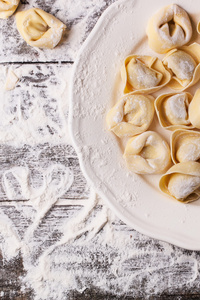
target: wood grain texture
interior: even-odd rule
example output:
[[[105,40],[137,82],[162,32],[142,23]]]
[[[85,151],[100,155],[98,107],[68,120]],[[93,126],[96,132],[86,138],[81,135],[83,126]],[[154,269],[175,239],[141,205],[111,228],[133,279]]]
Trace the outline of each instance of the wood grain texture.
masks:
[[[23,267],[23,261],[21,257],[19,256],[14,259],[13,260],[8,262],[4,261],[2,256],[0,254],[0,270],[1,268],[0,275],[0,299],[5,300],[13,299],[18,300],[25,300],[33,298],[33,294],[31,291],[27,291],[23,293],[22,294],[21,287],[21,278],[25,273]]]
[[[57,0],[54,1],[50,0],[43,1],[39,0],[33,1],[22,1],[22,2],[18,10],[28,9],[34,7],[40,8],[60,19],[68,27],[61,43],[56,48],[56,57],[54,51],[46,49],[45,50],[29,47],[20,35],[16,27],[15,21],[15,17],[13,16],[7,20],[1,20],[1,27],[0,44],[5,46],[1,47],[0,56],[0,62],[33,62],[58,61],[73,62],[80,47],[89,34],[104,10],[112,3],[117,0],[97,0],[99,1],[91,0],[84,0],[81,4],[77,1],[67,0],[69,1]]]
[[[170,256],[166,249],[166,244],[142,235],[135,231],[119,220],[116,220],[112,225],[114,230],[118,231],[130,240],[129,246],[132,250],[132,257],[127,258],[123,256],[117,248],[107,245],[111,249],[108,257],[104,248],[106,245],[99,245],[98,240],[100,235],[104,236],[104,230],[101,230],[93,240],[87,243],[82,244],[78,241],[71,244],[66,244],[61,247],[58,253],[63,265],[67,271],[72,273],[76,270],[85,270],[81,273],[83,278],[90,269],[93,275],[100,276],[107,278],[107,283],[109,286],[109,277],[113,280],[116,275],[113,270],[115,260],[119,261],[117,273],[119,278],[129,274],[131,272],[136,274],[135,281],[133,281],[128,292],[122,296],[117,296],[111,287],[109,292],[101,289],[94,285],[95,279],[88,278],[87,289],[81,293],[75,290],[68,290],[66,287],[66,299],[109,299],[169,299],[199,299],[199,276],[192,280],[192,270],[193,260],[199,260],[199,252],[183,250],[173,247]],[[61,237],[58,227],[64,222],[68,222],[81,210],[81,206],[58,206],[51,209],[34,233],[32,242],[35,248],[34,260],[33,263],[37,263],[39,257],[48,247],[56,243]],[[33,292],[30,288],[26,288],[20,295],[21,280],[24,273],[22,260],[19,256],[8,263],[1,258],[0,259],[1,268],[0,273],[0,286],[5,295],[1,299],[34,299]],[[25,218],[24,210],[19,208],[6,206],[2,208],[10,218],[17,229],[22,238],[31,221]],[[60,263],[57,258],[51,268],[60,268]],[[152,280],[152,290],[151,294],[147,294],[147,287]],[[155,278],[160,278],[160,288],[153,284]],[[94,215],[101,210],[101,206],[97,206],[94,211]],[[182,255],[183,259],[178,264],[178,260]],[[32,210],[32,207],[26,207],[26,210]],[[150,268],[151,272],[146,272],[146,268]],[[187,278],[187,285],[184,278]],[[77,281],[79,275],[77,271]],[[53,297],[48,300],[56,299]],[[157,279],[155,283],[159,283]]]
[[[29,178],[31,186],[35,188],[40,187],[44,171],[50,166],[58,164],[69,169],[73,172],[74,182],[69,190],[61,196],[62,198],[75,199],[83,199],[88,197],[88,187],[80,169],[77,156],[72,146],[67,144],[68,126],[68,94],[67,89],[69,84],[71,64],[61,64],[57,65],[47,64],[33,64],[29,65],[25,64],[17,64],[12,68],[16,74],[20,74],[18,83],[14,90],[3,93],[3,101],[2,106],[3,112],[3,116],[6,121],[0,122],[0,132],[3,142],[0,146],[0,201],[13,200],[27,200],[22,193],[20,184],[13,174],[14,168],[25,168],[29,170],[30,174]],[[10,199],[2,183],[6,180],[14,196]],[[1,79],[4,84],[6,75],[6,64],[0,70]],[[21,139],[22,147],[14,145],[19,145]],[[37,117],[41,115],[39,123]],[[35,120],[32,115],[35,115]]]
[[[70,145],[60,145],[54,146],[47,144],[41,144],[34,147],[26,145],[20,148],[10,146],[2,145],[0,147],[0,163],[1,167],[0,172],[0,201],[12,200],[14,199],[9,199],[4,187],[2,184],[2,177],[6,175],[6,180],[9,181],[10,189],[12,189],[15,196],[15,200],[27,200],[29,199],[24,199],[21,188],[20,184],[14,176],[12,172],[13,168],[18,167],[23,167],[27,168],[30,172],[30,185],[36,188],[40,186],[42,181],[43,171],[53,164],[59,164],[63,166],[69,167],[73,172],[74,176],[74,181],[70,189],[66,193],[62,195],[62,198],[73,199],[84,199],[88,197],[89,190],[86,181],[81,172],[77,156],[72,146]]]
[[[42,179],[42,171],[55,163],[71,169],[74,174],[74,182],[70,188],[61,198],[74,201],[74,205],[61,205],[52,207],[35,231],[31,242],[34,246],[33,264],[37,262],[40,255],[49,247],[54,244],[61,238],[62,234],[59,229],[63,223],[67,223],[78,214],[82,208],[80,202],[89,196],[89,188],[81,172],[77,156],[72,146],[58,139],[55,143],[51,143],[50,138],[59,133],[58,126],[60,118],[57,105],[59,96],[54,98],[50,93],[49,86],[54,85],[58,91],[62,88],[62,83],[59,75],[70,70],[80,47],[96,23],[101,14],[114,0],[84,0],[80,8],[80,1],[44,0],[29,1],[23,0],[19,9],[27,9],[33,6],[41,8],[57,17],[67,25],[67,30],[62,42],[55,51],[34,49],[27,45],[20,36],[16,28],[14,16],[6,20],[1,20],[0,53],[0,63],[6,63],[3,67],[12,65],[16,68],[22,67],[23,72],[15,90],[8,95],[7,108],[14,120],[13,127],[28,123],[31,116],[31,108],[36,98],[40,97],[41,106],[39,110],[45,113],[49,122],[38,129],[43,137],[47,137],[47,141],[34,144],[22,143],[20,148],[5,142],[0,144],[0,195],[1,209],[11,220],[22,240],[27,229],[31,226],[36,213],[23,196],[20,184],[12,174],[13,167],[27,168],[30,172],[30,184],[35,187],[40,186]],[[130,259],[121,258],[119,249],[112,248],[110,257],[98,242],[98,236],[103,235],[103,229],[97,234],[97,238],[83,246],[75,244],[65,245],[62,252],[64,265],[70,272],[75,267],[86,271],[95,270],[97,277],[99,273],[107,279],[106,283],[110,286],[109,291],[104,291],[93,284],[92,280],[88,282],[86,290],[82,292],[76,290],[66,291],[67,295],[64,299],[75,300],[119,300],[123,299],[176,300],[195,300],[200,299],[199,268],[200,257],[199,252],[182,250],[172,245],[170,254],[166,251],[166,247],[163,243],[145,236],[130,228],[120,220],[116,220],[112,225],[114,230],[120,234],[125,234],[130,243],[133,255]],[[25,275],[24,264],[21,254],[8,262],[0,255],[0,300],[34,300],[34,291],[28,287],[24,287],[22,280]],[[113,274],[111,270],[115,258],[119,258],[119,276],[135,273],[136,277],[129,291],[122,296],[118,296],[112,287],[111,280]],[[15,192],[15,201],[5,202],[10,200],[2,183],[5,172],[7,180]],[[148,284],[156,278],[159,286],[153,286],[152,290],[147,295]],[[193,266],[197,267],[197,276],[193,278]],[[21,200],[26,201],[26,206],[16,205]],[[19,115],[24,117],[25,123],[20,123]],[[68,85],[70,78],[70,73],[65,78]],[[146,267],[152,267],[152,272],[146,272]],[[78,265],[79,256],[81,252],[82,262]],[[36,132],[37,127],[34,123],[32,132]],[[65,117],[67,121],[68,113],[65,109]],[[102,208],[98,206],[93,214]],[[179,257],[184,258],[178,264]],[[55,300],[54,296],[47,300]],[[3,133],[4,128],[0,126]]]
[[[15,88],[10,91],[5,91],[4,86],[7,74],[7,65],[1,65],[0,71],[1,103],[2,117],[1,115],[0,129],[1,139],[2,143],[15,144],[36,144],[40,142],[51,141],[51,143],[60,143],[67,142],[67,137],[66,132],[67,128],[68,106],[68,95],[67,91],[69,83],[71,64],[56,65],[52,64],[24,64],[22,65],[16,64],[13,66],[8,65],[8,70],[12,69],[19,79]]]

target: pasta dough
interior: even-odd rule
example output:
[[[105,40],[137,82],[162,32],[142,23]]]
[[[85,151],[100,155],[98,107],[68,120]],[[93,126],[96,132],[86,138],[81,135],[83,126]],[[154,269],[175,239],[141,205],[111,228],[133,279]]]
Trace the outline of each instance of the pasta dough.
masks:
[[[174,4],[172,4],[162,8],[155,14],[151,17],[148,23],[147,29],[147,33],[149,45],[155,52],[160,53],[165,53],[174,48],[182,46],[189,42],[192,36],[192,26],[188,15],[185,10]]]
[[[107,117],[107,122],[109,129],[115,133],[119,137],[129,136],[133,136],[143,132],[148,129],[153,119],[154,113],[154,98],[149,95],[144,95],[136,94],[132,95],[130,94],[125,96],[108,112]]]
[[[171,143],[170,141],[171,147],[171,153],[172,159],[175,164],[181,162],[192,161],[196,161],[200,162],[200,132],[195,131],[181,130],[178,130],[174,131],[171,137]]]
[[[148,131],[130,139],[127,144],[125,150],[124,155],[128,168],[134,172],[140,174],[157,174],[163,172],[170,165],[171,159],[170,154],[170,150],[168,144],[162,139],[158,133],[152,131]]]
[[[4,88],[5,88],[5,90],[9,91],[14,89],[19,79],[15,73],[10,69],[8,72]]]
[[[170,82],[168,83],[168,87],[169,87],[175,90],[182,91],[191,86],[195,84],[200,78],[200,45],[196,43],[194,43],[189,46],[185,46],[179,49],[180,50],[174,49],[167,53],[163,60],[164,65],[172,72],[172,78]]]
[[[5,19],[12,15],[15,11],[17,8],[19,4],[20,0],[0,0],[0,18]]]
[[[159,184],[160,189],[165,193],[174,198],[182,202],[187,203],[196,200],[200,197],[200,163],[196,162],[183,162],[173,166],[168,170],[166,174],[161,177]]]
[[[182,81],[182,85],[185,86],[190,82],[193,76],[194,71],[196,67],[196,63],[192,57],[188,54],[183,51],[179,50],[175,51],[174,49],[172,54],[167,56],[164,60],[164,62],[167,66],[168,68],[172,70],[172,71],[178,79]]]
[[[54,48],[60,41],[62,37],[64,31],[66,27],[63,23],[56,18],[50,14],[40,9],[36,8],[33,8],[28,10],[19,12],[16,15],[16,19],[17,27],[20,33],[26,42],[30,45],[35,47],[44,48]]]
[[[131,55],[125,59],[124,65],[122,67],[121,74],[124,85],[124,93],[128,93],[132,92],[139,93],[137,92],[144,93],[152,93],[160,89],[166,85],[170,81],[171,77],[171,73],[165,69],[162,62],[158,59],[154,57],[148,56]]]
[[[157,86],[160,82],[163,76],[161,73],[157,72],[154,70],[149,68],[143,63],[138,59],[132,58],[127,65],[127,80],[130,85],[135,89],[138,90],[151,88]]]
[[[200,20],[197,25],[197,31],[200,35]]]
[[[200,78],[200,46],[197,42],[187,46],[183,46],[189,41],[192,36],[192,28],[190,20],[186,12],[178,6],[173,4],[162,9],[152,17],[148,24],[147,32],[149,40],[149,44],[151,48],[159,53],[167,53],[162,61],[156,57],[144,55],[131,55],[126,58],[121,69],[121,76],[124,87],[123,91],[125,95],[120,99],[108,113],[106,119],[109,129],[120,138],[130,137],[125,147],[123,156],[129,169],[135,173],[140,174],[158,174],[166,172],[161,178],[159,184],[160,188],[163,192],[180,201],[185,203],[193,201],[199,198],[200,194],[200,132],[188,130],[196,127],[200,129],[200,88],[193,97],[190,93],[184,91],[189,87],[197,83]],[[147,131],[154,117],[154,106],[160,123],[163,128],[173,131],[170,142],[171,150],[165,140],[157,133],[153,131]],[[177,91],[176,92],[163,94],[157,97],[155,101],[153,97],[148,95],[162,89],[165,85]],[[171,164],[171,156],[175,165],[170,168]],[[121,146],[123,146],[127,139],[123,139]]]
[[[193,98],[190,104],[189,109],[189,118],[194,127],[200,129],[200,89],[197,89]]]
[[[157,115],[161,126],[169,130],[173,130],[183,128],[189,129],[194,128],[189,119],[189,105],[192,100],[192,95],[189,93],[182,92],[184,93],[175,94],[175,93],[164,94],[156,98],[155,105]]]

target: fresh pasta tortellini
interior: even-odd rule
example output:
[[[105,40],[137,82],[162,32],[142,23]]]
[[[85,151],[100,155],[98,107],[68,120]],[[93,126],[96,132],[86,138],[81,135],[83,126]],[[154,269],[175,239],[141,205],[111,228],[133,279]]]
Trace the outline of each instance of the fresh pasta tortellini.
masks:
[[[157,174],[162,172],[171,164],[170,150],[168,145],[158,133],[152,131],[148,131],[136,136],[131,138],[128,142],[125,149],[124,156],[128,168],[132,171],[139,174]]]
[[[174,48],[182,46],[189,42],[192,36],[192,26],[188,15],[185,10],[174,4],[172,4],[162,8],[155,14],[151,18],[148,23],[147,30],[148,39],[149,45],[155,52],[160,53],[165,53]]]
[[[32,8],[25,11],[18,12],[16,15],[16,21],[17,27],[20,33],[24,39],[30,46],[42,48],[54,48],[60,41],[62,37],[64,31],[66,27],[62,22],[50,14],[40,9],[36,8]]]
[[[175,164],[182,162],[192,161],[196,161],[200,162],[200,132],[195,131],[181,130],[177,130],[172,133],[170,144],[171,144],[171,153],[172,159]]]
[[[189,108],[189,117],[191,122],[194,127],[200,129],[200,89],[197,89],[191,102]]]
[[[148,129],[153,119],[154,113],[154,99],[152,96],[148,95],[135,94],[133,95],[130,94],[125,96],[119,101],[116,104],[107,114],[107,122],[109,129],[115,133],[118,137],[133,136],[143,132]]]
[[[184,128],[189,129],[194,128],[189,119],[189,105],[192,100],[192,95],[189,93],[184,92],[182,93],[176,94],[174,93],[164,94],[158,97],[155,102],[155,106],[157,115],[161,126],[169,130],[176,130],[174,129]]]
[[[167,53],[163,60],[164,65],[172,72],[172,78],[168,85],[168,87],[178,91],[182,91],[191,86],[195,84],[200,78],[200,45],[196,43],[194,43],[189,46],[185,46],[179,49],[174,49]]]
[[[162,191],[168,195],[182,202],[186,203],[191,202],[198,199],[200,196],[200,163],[196,162],[183,162],[175,165],[170,168],[167,172],[167,173],[162,176],[159,183],[159,186],[161,190]]]
[[[200,35],[200,20],[197,25],[197,31]]]
[[[5,19],[12,15],[15,11],[17,8],[19,4],[20,0],[0,0],[0,18]]]
[[[131,55],[125,59],[124,65],[122,67],[121,72],[122,80],[124,84],[124,93],[136,92],[145,93],[152,93],[160,89],[166,85],[170,81],[171,77],[171,73],[164,68],[162,61],[155,57],[147,56]]]

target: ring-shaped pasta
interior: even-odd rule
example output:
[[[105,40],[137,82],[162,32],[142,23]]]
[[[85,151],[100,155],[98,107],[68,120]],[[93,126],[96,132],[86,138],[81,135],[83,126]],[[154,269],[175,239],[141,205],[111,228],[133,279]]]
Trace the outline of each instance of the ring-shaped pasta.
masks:
[[[191,122],[194,127],[200,129],[200,89],[197,89],[191,102],[189,108],[189,118]]]
[[[170,165],[171,161],[170,150],[168,145],[166,141],[157,133],[153,131],[147,131],[137,136],[133,137],[128,141],[125,149],[124,156],[128,168],[135,173],[140,174],[158,174],[164,172]]]
[[[149,47],[158,53],[165,53],[174,48],[180,47],[184,45],[189,42],[192,36],[192,27],[189,16],[184,9],[175,4],[172,4],[162,8],[151,17],[148,23],[147,28],[147,32]]]
[[[0,18],[2,19],[6,19],[12,15],[15,11],[17,8],[19,4],[20,0],[0,0]]]
[[[192,86],[198,82],[200,78],[200,44],[194,43],[188,46],[184,46],[179,49],[174,49],[168,52],[166,56],[164,57],[163,62],[165,66],[168,70],[172,72],[172,77],[170,81],[167,86],[172,89],[180,92],[186,90],[187,88]]]
[[[170,196],[181,202],[186,203],[191,202],[197,200],[200,196],[200,163],[194,162],[188,161],[190,162],[185,162],[179,163],[171,167],[161,178],[159,184],[161,191]]]
[[[147,130],[151,123],[153,119],[154,115],[154,97],[147,95],[136,94],[132,95],[133,94],[129,94],[122,97],[108,113],[106,119],[109,130],[115,133],[119,138],[125,137],[129,137],[134,136],[143,132]]]
[[[40,9],[36,8],[31,8],[31,9],[19,12],[16,15],[16,22],[18,30],[24,39],[30,46],[42,48],[54,48],[60,41],[62,37],[64,31],[66,27],[63,23],[52,15]]]
[[[190,103],[192,100],[193,96],[189,93],[184,92],[182,93],[177,93],[179,94],[173,93],[163,94],[157,97],[155,101],[155,108],[158,118],[159,122],[161,126],[162,127],[168,130],[185,129],[191,129],[195,127],[191,124],[189,117],[189,107]]]
[[[181,129],[173,132],[170,139],[170,144],[172,161],[176,164],[178,163],[190,161],[195,161],[200,162],[200,132],[196,131],[186,130]]]
[[[126,58],[123,65],[121,70],[121,74],[122,80],[124,84],[124,93],[148,93],[152,93],[162,88],[170,82],[171,76],[171,72],[167,70],[163,65],[162,61],[155,57],[148,56],[142,55],[144,56],[138,55],[131,55]]]

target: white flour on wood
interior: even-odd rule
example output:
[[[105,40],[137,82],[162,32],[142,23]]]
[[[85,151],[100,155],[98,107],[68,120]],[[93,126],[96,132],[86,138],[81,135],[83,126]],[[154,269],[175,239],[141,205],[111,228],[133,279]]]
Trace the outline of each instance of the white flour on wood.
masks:
[[[17,224],[8,210],[4,206],[0,207],[1,219],[0,223],[1,233],[1,250],[5,260],[12,259],[21,253],[27,274],[22,279],[22,290],[33,289],[35,295],[34,299],[62,299],[66,297],[71,297],[72,291],[82,292],[88,288],[97,288],[102,294],[111,293],[121,296],[125,294],[136,297],[146,297],[151,294],[155,295],[163,292],[167,288],[172,290],[176,288],[180,289],[185,285],[192,287],[197,278],[198,270],[198,258],[195,254],[189,255],[185,251],[163,242],[154,241],[129,228],[117,219],[114,215],[97,197],[93,190],[87,200],[77,203],[77,208],[64,214],[59,206],[54,206],[59,198],[71,188],[74,178],[73,169],[56,162],[51,162],[47,167],[38,166],[38,174],[40,184],[32,181],[32,172],[25,164],[20,166],[12,166],[2,174],[2,185],[8,199],[29,199],[28,206],[19,202],[13,202],[14,210],[21,216]],[[67,132],[67,125],[64,116],[60,112],[64,106],[64,102],[67,98],[65,88],[65,77],[57,81],[62,88],[57,89],[63,96],[54,94],[55,84],[54,75],[57,71],[65,73],[67,67],[51,66],[48,71],[44,69],[42,73],[48,77],[49,71],[52,75],[47,79],[48,85],[46,95],[55,99],[57,116],[56,120],[60,119],[59,124],[60,131],[53,135],[47,135],[43,138],[52,146],[63,142],[70,143],[69,137],[65,138],[64,131]],[[13,114],[17,116],[21,115],[19,101],[23,101],[25,96],[23,90],[23,78],[30,75],[30,67],[20,67],[20,85],[6,95],[7,102],[18,109],[3,109],[4,127],[1,123],[1,132],[5,129],[12,134],[13,125],[7,126],[6,120]],[[2,139],[2,143],[19,147],[31,133],[27,134],[29,118],[33,117],[27,113],[27,118],[18,118],[14,129],[17,134],[8,140]],[[38,120],[38,124],[32,123],[32,133],[33,139],[29,139],[33,148],[35,142],[41,143],[42,139],[36,129],[38,125],[45,127],[48,123],[53,124],[52,115],[46,114],[42,120]],[[121,198],[137,203],[137,196],[122,192]],[[31,101],[38,97],[33,83],[28,89],[34,97]],[[32,114],[36,109],[36,115],[40,116],[40,109],[45,106],[41,105],[32,107]],[[91,161],[101,161],[98,152],[91,157]],[[37,78],[35,70],[29,80]],[[24,86],[31,85],[26,77]],[[35,152],[32,157],[39,158],[39,153]],[[29,102],[25,102],[25,108],[29,107]],[[36,103],[42,103],[46,99],[42,99]],[[27,220],[25,224],[19,224],[23,220]],[[128,204],[124,199],[124,208]],[[102,146],[108,142],[102,141]],[[52,223],[47,223],[49,217]],[[136,180],[133,184],[139,184]],[[184,268],[185,272],[179,272]],[[22,90],[22,94],[18,90]]]
[[[70,71],[66,65],[47,64],[42,66],[27,65],[11,67],[19,80],[13,80],[12,89],[5,90],[6,67],[2,66],[0,72],[0,85],[1,95],[0,108],[1,112],[0,125],[1,146],[9,149],[11,163],[6,162],[7,157],[5,152],[5,160],[2,165],[0,194],[5,196],[5,200],[15,200],[22,199],[30,201],[24,202],[14,201],[10,204],[1,202],[0,209],[0,233],[1,251],[5,262],[15,258],[20,254],[22,258],[26,275],[21,278],[22,286],[22,294],[28,288],[33,290],[35,300],[55,299],[60,300],[70,298],[74,291],[80,293],[87,289],[96,289],[103,294],[112,293],[116,296],[128,296],[145,298],[151,295],[158,295],[166,291],[181,291],[183,287],[193,288],[199,286],[198,253],[185,251],[171,245],[148,238],[131,229],[120,221],[116,217],[96,195],[92,189],[88,198],[86,190],[79,192],[85,200],[81,199],[77,201],[72,199],[63,203],[71,203],[68,207],[55,205],[60,198],[71,190],[71,195],[76,192],[72,185],[81,188],[81,180],[72,167],[70,159],[77,159],[70,147],[64,152],[64,146],[71,144],[67,123],[68,111],[67,100],[68,96],[66,83],[70,81]],[[29,61],[38,54],[40,61],[55,58],[55,53],[59,53],[57,59],[62,60],[67,46],[67,53],[65,59],[73,59],[80,45],[100,13],[106,6],[106,2],[102,0],[84,1],[73,1],[57,0],[52,7],[52,1],[44,1],[52,14],[58,10],[56,15],[61,21],[68,20],[68,27],[73,21],[73,26],[66,41],[54,52],[39,50],[24,46]],[[123,206],[127,207],[127,201],[131,202],[133,206],[137,204],[137,194],[131,195],[127,192],[122,191],[118,198],[124,199]],[[0,56],[3,61],[8,57],[17,60],[18,56],[5,46]],[[104,106],[95,107],[91,106],[90,114],[94,119],[98,110],[105,114]],[[90,158],[93,162],[98,161],[100,168],[103,161],[97,152]],[[2,25],[1,45],[5,44],[4,38],[7,27]],[[21,40],[17,37],[16,42],[16,49],[20,48]],[[104,146],[109,142],[105,139],[101,141]],[[133,185],[137,185],[138,181],[134,178]],[[37,168],[28,166],[32,162]],[[0,296],[4,297],[4,292],[0,290]],[[12,27],[13,18],[8,23]],[[15,155],[19,152],[20,159]],[[86,75],[83,69],[82,76]],[[15,152],[11,153],[14,146]],[[84,112],[80,118],[85,116]]]

